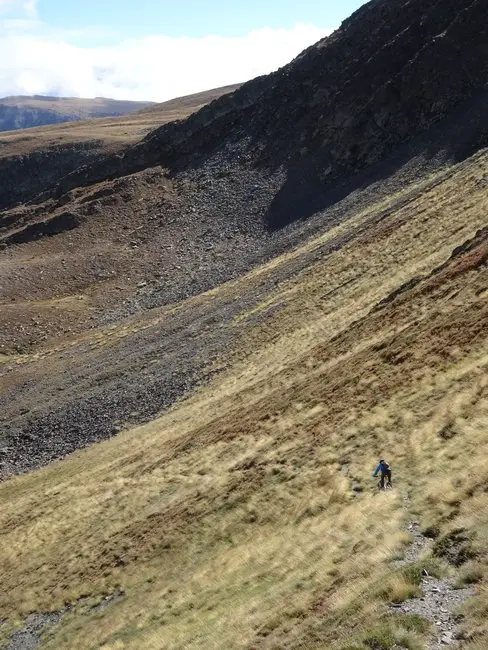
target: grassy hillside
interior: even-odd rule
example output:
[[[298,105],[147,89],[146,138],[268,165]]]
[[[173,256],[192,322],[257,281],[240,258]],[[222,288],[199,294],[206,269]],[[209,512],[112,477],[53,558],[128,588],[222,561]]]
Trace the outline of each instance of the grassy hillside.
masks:
[[[388,606],[417,594],[421,568],[476,585],[474,597],[464,607],[463,648],[485,649],[488,615],[488,518],[486,428],[488,423],[487,340],[488,291],[487,152],[426,180],[413,192],[388,197],[317,238],[241,278],[202,295],[121,324],[125,336],[133,336],[155,319],[166,321],[172,309],[205,309],[208,324],[194,333],[201,338],[221,327],[236,327],[240,341],[208,369],[228,368],[208,385],[152,423],[87,449],[31,475],[11,479],[0,485],[2,589],[0,611],[4,639],[32,613],[62,612],[61,622],[45,635],[42,648],[123,648],[234,648],[263,649],[334,648],[345,650],[433,648],[431,624],[416,616],[396,614]],[[229,326],[213,317],[221,302],[240,301],[280,268],[292,267],[299,258],[305,264],[251,307],[246,306]],[[414,518],[435,541],[428,557],[413,566],[392,565],[410,542],[406,524]],[[381,455],[393,464],[395,490],[379,494],[370,475]],[[115,345],[116,329],[92,331],[85,343]],[[17,361],[34,364],[40,360],[35,356]]]
[[[38,95],[32,96],[13,96],[0,98],[0,103],[6,106],[17,107],[30,107],[40,109],[47,109],[60,114],[71,113],[75,115],[79,118],[91,116],[89,115],[129,112],[146,108],[154,102],[123,101],[100,97],[94,98],[53,97]]]
[[[88,118],[89,111],[107,114],[116,110],[110,104],[111,100],[100,99],[96,100],[60,99],[56,101],[33,100],[32,109],[37,110],[43,107],[55,112],[62,110],[74,112],[80,121],[49,125],[18,131],[5,131],[0,134],[0,158],[20,154],[27,154],[42,148],[50,148],[61,145],[68,145],[73,143],[94,142],[109,149],[116,149],[140,139],[151,130],[169,122],[186,117],[214,99],[238,88],[234,85],[199,93],[148,106],[148,102],[141,102],[139,111],[135,106],[137,102],[115,102],[122,105],[119,113],[128,113],[119,117],[97,117],[96,121]],[[6,105],[11,107],[20,98],[5,98],[10,100]]]
[[[104,98],[93,98],[89,99],[37,96],[15,96],[0,98],[0,131],[15,130],[100,117],[116,116],[137,111],[146,108],[152,102],[121,101]]]

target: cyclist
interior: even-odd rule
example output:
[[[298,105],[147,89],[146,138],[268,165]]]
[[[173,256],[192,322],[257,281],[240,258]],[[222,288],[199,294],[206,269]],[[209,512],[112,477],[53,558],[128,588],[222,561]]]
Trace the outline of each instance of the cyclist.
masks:
[[[373,476],[376,477],[380,471],[381,472],[380,487],[383,488],[385,487],[385,477],[387,481],[386,487],[392,487],[392,473],[390,465],[383,459],[381,459],[378,466],[375,471]]]

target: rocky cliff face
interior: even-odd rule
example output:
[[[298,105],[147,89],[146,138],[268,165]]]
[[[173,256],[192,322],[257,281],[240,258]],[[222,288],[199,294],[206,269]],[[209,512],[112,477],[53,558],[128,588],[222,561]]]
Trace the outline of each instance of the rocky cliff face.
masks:
[[[127,151],[123,157],[108,158],[64,181],[57,191],[63,192],[79,184],[128,173],[160,163],[176,171],[194,167],[213,156],[226,158],[224,166],[248,165],[270,169],[286,168],[291,184],[312,183],[318,192],[382,159],[396,148],[428,133],[430,129],[453,116],[464,131],[459,138],[449,138],[435,145],[444,148],[450,156],[463,156],[486,143],[484,112],[487,105],[488,47],[485,0],[373,0],[362,7],[332,35],[307,50],[291,63],[272,75],[249,82],[233,94],[220,98],[183,122],[166,125],[148,136],[142,144]]]
[[[266,209],[258,216],[274,230],[295,219],[309,216],[332,200],[330,194],[346,183],[351,187],[368,183],[368,170],[375,168],[375,174],[389,175],[397,154],[406,159],[414,153],[432,157],[463,158],[488,142],[485,114],[488,106],[488,29],[485,22],[486,0],[372,0],[349,18],[334,34],[309,48],[287,66],[270,75],[252,81],[214,101],[187,119],[167,124],[149,134],[142,142],[112,156],[84,146],[2,162],[0,170],[0,208],[32,200],[42,192],[41,199],[59,198],[73,189],[137,172],[160,164],[173,176],[185,174],[192,179],[230,178],[222,193],[208,198],[218,206],[235,185],[236,176],[273,178],[274,198],[263,198]],[[246,197],[236,195],[234,203],[245,209]],[[380,164],[391,167],[378,171]]]
[[[284,164],[292,166],[313,160],[313,171],[324,184],[377,161],[395,147],[423,132],[458,108],[467,109],[472,103],[485,102],[488,76],[488,29],[486,23],[486,2],[481,0],[374,0],[355,13],[336,33],[307,50],[288,66],[266,79],[252,82],[230,97],[224,97],[188,120],[185,124],[164,127],[147,139],[147,150],[158,151],[163,161],[178,165],[185,155],[193,160],[200,155],[222,147],[227,142],[248,139],[247,149],[256,164],[274,167]],[[473,131],[473,147],[483,143],[484,139],[476,140],[476,127]],[[480,136],[484,136],[484,124],[478,126]]]
[[[100,154],[100,148],[96,142],[85,142],[34,151],[28,154],[11,156],[4,158],[0,158],[0,210],[5,209],[22,202],[27,202],[32,200],[49,186],[54,185],[62,178],[80,167],[98,158]]]

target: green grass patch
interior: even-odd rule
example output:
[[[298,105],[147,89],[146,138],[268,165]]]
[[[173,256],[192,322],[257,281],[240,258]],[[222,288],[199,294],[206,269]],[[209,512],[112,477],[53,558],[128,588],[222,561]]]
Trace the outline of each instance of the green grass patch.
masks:
[[[467,586],[479,583],[483,580],[485,571],[483,565],[477,562],[470,562],[463,566],[456,581],[455,586],[457,588],[463,588]]]
[[[388,615],[382,618],[375,627],[370,630],[364,632],[351,642],[340,646],[340,650],[389,650],[396,645],[402,646],[411,650],[422,650],[425,646],[425,641],[431,630],[431,626],[430,622],[417,615],[402,615]]]

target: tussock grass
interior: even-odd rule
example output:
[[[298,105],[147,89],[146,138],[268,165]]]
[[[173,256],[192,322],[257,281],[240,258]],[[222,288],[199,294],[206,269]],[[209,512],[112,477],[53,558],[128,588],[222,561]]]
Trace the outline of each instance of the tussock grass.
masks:
[[[411,598],[417,597],[422,594],[418,586],[418,582],[412,582],[408,576],[399,574],[389,577],[381,586],[374,596],[378,596],[388,602],[399,604]]]
[[[462,645],[465,650],[483,650],[486,646],[486,635],[475,640],[472,640]]]
[[[425,646],[424,642],[426,633],[430,631],[430,624],[420,617],[416,615],[390,615],[384,617],[380,621],[372,630],[358,637],[357,641],[341,646],[341,650],[371,650],[371,648],[379,650],[389,650],[393,647],[398,646],[404,647],[410,650],[422,650]]]
[[[0,618],[19,619],[34,611],[58,610],[70,602],[72,610],[46,640],[45,648],[261,648],[391,648],[395,643],[414,650],[422,647],[431,628],[421,618],[388,616],[387,604],[417,595],[423,565],[442,572],[444,562],[462,561],[460,566],[476,567],[477,595],[465,608],[465,634],[470,638],[487,632],[488,593],[485,585],[488,530],[487,502],[488,456],[485,452],[488,411],[486,332],[488,272],[483,264],[441,268],[453,251],[485,224],[487,200],[479,180],[488,172],[487,158],[479,156],[396,210],[394,203],[387,218],[366,226],[349,242],[270,294],[269,304],[283,304],[249,332],[226,373],[152,423],[95,446],[33,474],[0,485],[1,569]],[[441,560],[424,558],[421,563],[394,570],[389,563],[406,545],[404,498],[409,493],[420,524],[434,535]],[[380,455],[393,462],[394,491],[378,493],[371,475]],[[102,609],[89,610],[80,598],[88,597],[95,603],[120,590],[125,595]],[[378,303],[415,275],[426,279],[377,308]],[[257,282],[267,266],[215,291],[238,292],[239,282]],[[293,253],[307,256],[312,244]],[[271,264],[288,264],[286,255]]]
[[[482,564],[478,562],[474,561],[473,562],[469,562],[463,567],[459,573],[458,579],[455,585],[460,588],[470,585],[476,584],[481,582],[485,579],[486,567]]]

